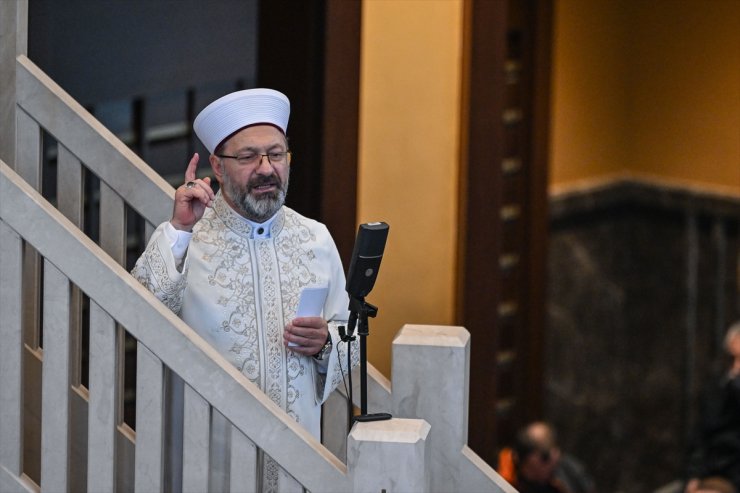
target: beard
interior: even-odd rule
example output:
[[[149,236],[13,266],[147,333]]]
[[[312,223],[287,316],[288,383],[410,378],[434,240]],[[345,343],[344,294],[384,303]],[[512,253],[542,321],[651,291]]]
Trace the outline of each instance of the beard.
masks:
[[[227,173],[223,174],[224,178],[223,189],[240,213],[246,218],[259,223],[266,221],[277,213],[284,204],[288,189],[290,169],[288,169],[285,182],[281,182],[276,173],[268,176],[258,175],[253,178],[243,187],[233,181]],[[254,196],[252,192],[255,188],[264,185],[275,185],[275,191]]]

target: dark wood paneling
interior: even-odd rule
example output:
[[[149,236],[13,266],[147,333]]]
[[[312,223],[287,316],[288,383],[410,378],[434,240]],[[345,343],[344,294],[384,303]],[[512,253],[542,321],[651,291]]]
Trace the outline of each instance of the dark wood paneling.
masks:
[[[321,208],[321,218],[332,233],[344,263],[348,265],[354,244],[357,218],[357,183],[361,45],[361,0],[326,0],[326,29],[324,78],[323,157]]]
[[[503,101],[497,90],[504,87],[504,74],[502,68],[505,62],[506,2],[468,2],[466,4],[464,28],[469,37],[464,48],[469,63],[466,83],[467,93],[465,152],[467,160],[464,166],[461,193],[460,243],[461,267],[459,272],[458,319],[471,333],[469,442],[472,448],[490,463],[494,457],[497,435],[495,413],[497,393],[494,358],[497,350],[496,307],[501,298],[496,254],[502,249],[498,223],[494,218],[501,206],[499,162],[503,152],[503,127],[499,120],[504,108]]]
[[[548,199],[549,139],[550,105],[552,62],[552,43],[553,5],[551,0],[537,2],[537,8],[533,10],[531,22],[534,27],[533,42],[532,65],[535,69],[532,74],[531,90],[532,100],[531,161],[528,196],[529,214],[526,268],[528,275],[528,330],[529,350],[531,357],[525,376],[524,393],[531,410],[525,414],[526,420],[541,419],[543,411],[544,379],[544,343],[545,337],[547,252],[549,224]]]
[[[261,2],[259,12],[258,85],[283,91],[291,99],[291,119],[288,131],[291,148],[295,153],[287,204],[301,213],[324,222],[332,233],[344,261],[349,260],[355,238],[359,87],[361,2],[353,0],[315,0],[303,2],[270,0]]]
[[[462,152],[457,322],[467,327],[472,336],[471,365],[470,444],[486,461],[494,462],[498,448],[510,442],[519,427],[527,421],[542,417],[542,353],[547,219],[546,215],[547,139],[551,5],[549,0],[504,0],[495,2],[468,0],[465,5],[465,18]]]
[[[286,94],[291,102],[291,112],[288,133],[291,149],[294,153],[287,204],[302,214],[312,218],[319,218],[322,189],[321,175],[323,158],[322,145],[324,41],[324,1],[293,2],[272,0],[259,2],[259,17],[257,85],[278,90]]]

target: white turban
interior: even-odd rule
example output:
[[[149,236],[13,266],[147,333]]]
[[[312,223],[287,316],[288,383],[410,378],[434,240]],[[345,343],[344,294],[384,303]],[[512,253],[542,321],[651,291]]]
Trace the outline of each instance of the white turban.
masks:
[[[211,103],[199,113],[194,122],[193,127],[195,132],[208,150],[213,154],[215,150],[225,139],[244,127],[256,124],[269,124],[278,128],[285,134],[287,130],[290,111],[290,102],[284,94],[271,89],[258,88],[239,91],[224,96]]]

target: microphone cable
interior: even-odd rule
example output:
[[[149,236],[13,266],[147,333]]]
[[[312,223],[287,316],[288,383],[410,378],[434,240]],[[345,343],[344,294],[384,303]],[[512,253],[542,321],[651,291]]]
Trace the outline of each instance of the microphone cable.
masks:
[[[351,342],[355,340],[355,336],[346,334],[344,326],[339,326],[338,329],[341,342],[346,342],[347,364],[347,375],[345,375],[341,362],[341,356],[338,347],[337,348],[339,360],[339,366],[345,391],[347,398],[347,415],[348,419],[347,430],[347,434],[350,434],[354,416],[353,401],[352,368],[351,351]],[[356,323],[356,319],[357,315],[351,311],[350,316],[349,325],[353,328],[350,330],[354,331],[354,327]],[[348,389],[347,382],[349,382],[349,387]]]

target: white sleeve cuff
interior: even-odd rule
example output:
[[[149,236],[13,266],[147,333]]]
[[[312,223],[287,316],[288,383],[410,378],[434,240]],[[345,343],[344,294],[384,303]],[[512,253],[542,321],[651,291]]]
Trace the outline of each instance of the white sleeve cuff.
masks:
[[[188,247],[190,240],[192,236],[192,232],[188,232],[175,229],[173,225],[169,221],[165,223],[164,233],[167,238],[175,260],[179,263],[184,257]]]

